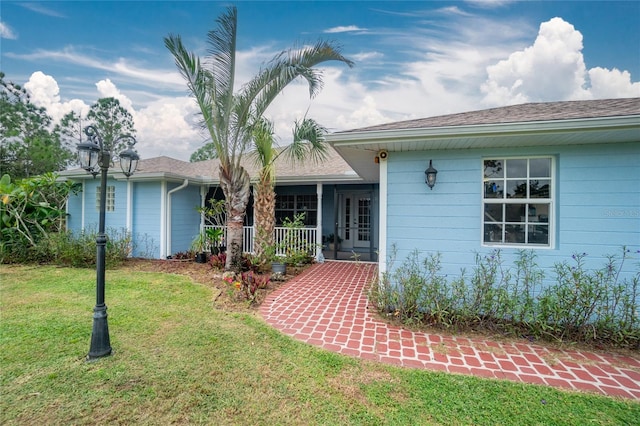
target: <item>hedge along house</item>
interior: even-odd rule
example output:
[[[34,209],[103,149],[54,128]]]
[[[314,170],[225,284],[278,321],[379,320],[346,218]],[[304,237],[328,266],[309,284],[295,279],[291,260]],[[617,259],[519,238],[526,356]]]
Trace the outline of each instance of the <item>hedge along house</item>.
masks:
[[[207,227],[212,226],[197,210],[197,206],[205,206],[210,198],[224,199],[218,177],[218,159],[191,163],[163,156],[141,160],[135,174],[128,179],[115,168],[109,172],[106,205],[106,225],[108,229],[125,229],[131,233],[133,240],[133,255],[164,259],[170,255],[188,250],[194,238]],[[307,164],[295,167],[281,159],[276,162],[276,226],[281,225],[283,219],[305,212],[305,227],[302,231],[307,242],[319,255],[323,237],[339,234],[341,242],[340,251],[325,251],[326,258],[345,258],[356,252],[361,259],[375,260],[377,245],[378,186],[376,181],[365,181],[330,147],[327,160],[320,164]],[[82,169],[60,172],[61,177],[82,184],[82,191],[68,200],[67,207],[67,229],[74,232],[97,229],[99,209],[99,181]],[[247,208],[243,247],[246,252],[253,252],[253,196]],[[252,178],[257,177],[258,171],[249,154],[245,156],[244,165]]]
[[[475,254],[488,255],[498,248],[506,262],[513,261],[519,249],[535,249],[538,264],[550,279],[554,263],[569,260],[574,253],[587,253],[585,260],[588,268],[603,268],[607,255],[620,255],[623,245],[636,253],[640,248],[640,98],[526,104],[394,123],[329,134],[328,140],[364,181],[379,181],[379,266],[381,273],[394,268],[388,261],[393,247],[397,253],[396,266],[415,248],[422,253],[441,253],[443,272],[450,278],[460,275],[462,267],[470,272],[475,265]],[[626,264],[621,275],[629,277],[638,269],[638,253]],[[435,183],[432,188],[425,183],[426,171],[437,171]]]

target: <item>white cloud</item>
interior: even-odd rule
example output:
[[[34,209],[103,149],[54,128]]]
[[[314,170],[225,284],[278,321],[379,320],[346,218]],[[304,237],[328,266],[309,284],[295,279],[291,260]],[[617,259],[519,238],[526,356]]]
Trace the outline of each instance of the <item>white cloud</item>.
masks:
[[[514,2],[514,0],[465,0],[465,2],[473,6],[481,8],[495,8],[503,6]]]
[[[21,2],[20,5],[21,6],[34,12],[44,15],[60,18],[65,18],[65,16],[56,10],[47,7],[42,4],[33,2]]]
[[[96,83],[96,99],[106,97],[113,97],[119,100],[122,106],[132,114],[136,126],[138,143],[136,146],[143,157],[147,158],[159,155],[166,155],[185,160],[200,146],[203,139],[193,122],[192,118],[196,111],[196,107],[192,99],[184,97],[174,98],[162,98],[152,102],[139,110],[135,110],[129,97],[123,94],[109,78]],[[28,82],[23,85],[30,95],[34,105],[46,108],[55,125],[67,113],[72,111],[86,116],[90,108],[84,101],[77,99],[66,101],[61,100],[59,87],[57,81],[53,77],[38,71],[32,74]]]
[[[629,72],[596,67],[587,71],[582,54],[582,35],[570,23],[558,18],[542,23],[535,39],[535,29],[523,21],[492,21],[485,18],[456,14],[446,20],[446,32],[425,24],[385,38],[384,43],[395,43],[385,55],[374,48],[348,56],[358,62],[354,70],[335,62],[323,68],[324,88],[315,99],[310,100],[306,83],[298,79],[279,95],[266,113],[274,122],[277,136],[283,145],[290,142],[293,122],[307,114],[333,131],[363,127],[387,122],[480,109],[485,105],[505,105],[521,102],[610,97],[640,96],[640,83],[632,81]],[[78,54],[72,49],[58,52],[60,60],[80,62],[89,67],[118,72],[113,79],[104,78],[96,83],[96,92],[82,97],[116,97],[134,116],[138,142],[136,146],[143,158],[164,155],[185,160],[207,139],[195,122],[197,108],[192,98],[184,95],[187,91],[185,82],[177,72],[131,66],[131,60],[121,59],[113,63]],[[35,72],[27,85],[35,100],[57,120],[69,111],[88,107],[82,100],[64,100],[54,78]],[[237,52],[236,89],[246,82],[282,48],[269,45],[261,45]],[[147,92],[119,89],[134,80],[155,88]],[[166,95],[158,87],[169,87],[171,92],[180,91],[179,97]],[[400,51],[412,53],[410,62],[395,53]],[[383,61],[384,67],[382,74],[378,68]]]
[[[449,7],[444,7],[437,10],[437,12],[448,15],[454,15],[469,16],[471,15],[466,12],[465,12],[458,7],[456,6],[447,6]]]
[[[353,32],[364,31],[368,30],[366,28],[362,28],[355,25],[350,25],[346,26],[339,26],[326,29],[322,32],[327,33],[334,33]]]
[[[596,66],[588,71],[589,79],[591,86],[590,90],[594,98],[598,99],[628,97],[640,97],[640,82],[631,83],[631,74],[627,71],[620,71],[617,69],[610,70]]]
[[[599,67],[587,71],[582,52],[582,34],[569,23],[557,17],[541,24],[538,35],[533,45],[513,53],[506,59],[486,68],[488,77],[481,89],[484,94],[483,104],[495,106],[532,102],[587,99],[609,97],[638,96],[638,83],[632,83],[629,72],[611,71]]]
[[[100,98],[104,98],[111,97],[117,99],[122,107],[124,108],[135,117],[136,112],[133,106],[133,103],[130,98],[123,94],[110,79],[105,79],[100,81],[95,84]]]
[[[184,160],[188,160],[191,154],[202,145],[205,138],[200,133],[194,122],[194,118],[197,111],[197,107],[193,99],[189,97],[180,97],[176,98],[164,98],[153,102],[136,112],[135,121],[138,143],[136,147],[143,158],[148,158],[163,155]]]
[[[357,62],[362,62],[372,60],[382,59],[384,56],[384,54],[380,52],[374,51],[370,51],[372,52],[363,52],[351,55],[350,58],[351,59]]]
[[[61,101],[59,92],[60,92],[57,82],[53,77],[45,74],[38,70],[32,74],[28,82],[23,85],[28,92],[34,105],[45,108],[53,120],[54,124],[58,122],[64,115],[72,111],[78,113],[84,114],[88,113],[89,107],[85,102],[79,99],[74,99],[64,102]]]
[[[6,24],[5,23],[0,21],[0,38],[9,39],[17,39],[18,37],[16,33]]]
[[[35,62],[50,61],[54,61],[108,72],[130,80],[137,85],[143,85],[157,89],[160,87],[167,88],[171,88],[183,83],[181,75],[174,69],[169,70],[163,69],[152,69],[140,67],[129,60],[125,58],[120,58],[115,61],[110,61],[93,57],[79,52],[73,46],[68,46],[60,50],[47,50],[39,49],[32,53],[18,54],[11,52],[5,54],[12,58]]]

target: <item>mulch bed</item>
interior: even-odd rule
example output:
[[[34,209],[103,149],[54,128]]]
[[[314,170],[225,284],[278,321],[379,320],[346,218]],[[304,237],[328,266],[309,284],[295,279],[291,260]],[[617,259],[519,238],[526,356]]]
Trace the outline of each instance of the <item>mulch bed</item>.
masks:
[[[266,289],[257,289],[255,300],[251,303],[239,297],[232,287],[222,279],[224,271],[214,268],[208,263],[198,263],[188,260],[159,260],[130,258],[120,267],[134,271],[156,272],[176,274],[190,277],[192,281],[211,288],[215,290],[213,303],[215,308],[240,312],[256,311],[267,295],[295,276],[307,268],[287,268],[287,274],[270,281]]]

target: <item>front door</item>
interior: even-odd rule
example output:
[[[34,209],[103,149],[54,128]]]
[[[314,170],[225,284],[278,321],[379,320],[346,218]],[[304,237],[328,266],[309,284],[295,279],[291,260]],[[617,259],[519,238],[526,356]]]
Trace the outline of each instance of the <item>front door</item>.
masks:
[[[343,231],[341,236],[343,240],[342,245],[342,249],[365,248],[370,247],[370,243],[372,232],[371,212],[372,202],[370,193],[348,193],[344,194],[341,219],[341,230]]]

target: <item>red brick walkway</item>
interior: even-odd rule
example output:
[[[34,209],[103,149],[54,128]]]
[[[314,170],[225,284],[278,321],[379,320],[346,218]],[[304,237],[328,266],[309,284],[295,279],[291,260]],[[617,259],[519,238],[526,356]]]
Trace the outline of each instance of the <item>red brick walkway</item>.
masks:
[[[376,318],[373,311],[369,311],[365,288],[366,284],[377,271],[376,263],[327,262],[315,265],[271,294],[259,310],[269,325],[296,339],[339,353],[395,365],[545,385],[579,391],[585,391],[640,400],[640,356],[629,357],[574,350],[558,350],[527,342],[499,343],[485,339],[415,332],[388,325]]]

